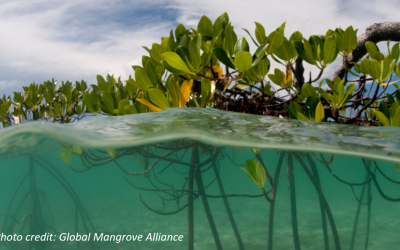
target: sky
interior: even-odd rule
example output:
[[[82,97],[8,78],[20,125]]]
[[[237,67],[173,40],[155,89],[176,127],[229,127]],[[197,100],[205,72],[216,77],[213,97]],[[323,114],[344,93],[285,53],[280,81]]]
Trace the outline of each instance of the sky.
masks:
[[[90,0],[0,0],[0,94],[10,94],[33,82],[40,83],[53,78],[59,81],[78,81],[83,80],[91,84],[96,84],[96,75],[114,74],[124,80],[134,74],[131,65],[141,65],[141,57],[148,54],[141,46],[151,47],[152,43],[160,43],[160,38],[168,35],[180,22],[187,28],[196,28],[201,15],[207,15],[213,22],[222,12],[227,12],[238,36],[247,38],[250,44],[251,38],[241,29],[246,27],[253,35],[255,28],[254,20],[260,23],[265,27],[267,35],[286,21],[285,35],[289,37],[293,32],[299,30],[306,37],[317,34],[324,34],[329,29],[340,27],[344,29],[350,25],[359,29],[358,35],[364,33],[366,28],[372,24],[387,21],[395,21],[400,11],[400,2],[388,0],[366,0],[362,1],[338,0],[279,0],[248,0],[244,1],[208,0],[199,1],[185,0],[156,1],[152,0],[122,0],[118,1]],[[325,70],[323,77],[330,77],[339,60]],[[306,72],[312,71],[313,79],[318,73],[318,69],[306,65]],[[251,52],[255,52],[255,46],[251,46]],[[381,43],[382,52],[386,45]]]

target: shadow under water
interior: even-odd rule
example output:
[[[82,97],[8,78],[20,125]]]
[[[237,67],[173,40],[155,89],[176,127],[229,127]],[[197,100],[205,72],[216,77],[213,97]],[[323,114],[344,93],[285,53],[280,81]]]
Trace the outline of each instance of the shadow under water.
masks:
[[[118,122],[112,117],[97,119],[97,125],[105,128],[97,130],[91,121],[66,127],[65,131],[60,131],[60,126],[34,124],[40,130],[28,130],[26,125],[13,129],[8,134],[0,133],[0,180],[2,184],[0,208],[0,249],[260,249],[355,249],[396,249],[400,242],[397,235],[400,228],[399,205],[400,166],[396,164],[397,153],[393,148],[399,138],[390,136],[385,143],[370,130],[365,131],[365,137],[354,132],[353,128],[342,126],[342,135],[350,128],[352,136],[336,136],[342,140],[333,140],[322,148],[322,142],[309,135],[315,146],[290,141],[288,120],[270,119],[270,126],[259,126],[258,131],[243,122],[244,116],[218,111],[208,111],[194,118],[174,109],[172,113],[161,112],[156,116],[128,116]],[[217,140],[207,139],[201,131],[192,129],[190,138],[181,138],[176,130],[165,130],[165,123],[179,124],[205,120],[214,122],[205,129]],[[279,144],[274,147],[269,140],[260,136],[267,127],[271,138],[281,136],[291,146]],[[354,146],[354,141],[369,140],[369,144]],[[152,131],[145,131],[146,123],[153,123]],[[304,125],[292,123],[292,129],[299,129]],[[128,145],[125,141],[135,136],[136,141]],[[249,128],[259,140],[250,139]],[[164,136],[155,129],[164,126]],[[237,134],[245,135],[239,142]],[[70,138],[63,137],[62,133],[70,134]],[[144,137],[144,133],[158,137]],[[320,127],[316,134],[327,127]],[[287,129],[280,131],[278,125]],[[237,135],[229,135],[231,130]]]

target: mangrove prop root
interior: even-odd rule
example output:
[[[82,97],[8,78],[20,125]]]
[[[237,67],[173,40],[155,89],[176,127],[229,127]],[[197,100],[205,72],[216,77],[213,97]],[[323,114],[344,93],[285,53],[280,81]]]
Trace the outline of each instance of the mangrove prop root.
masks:
[[[212,164],[217,180],[218,185],[220,190],[221,195],[223,196],[223,200],[229,219],[230,222],[235,235],[235,237],[238,243],[239,247],[240,250],[244,250],[244,245],[242,241],[241,237],[234,219],[229,203],[226,197],[225,191],[223,186],[222,181],[220,177],[219,172],[216,166],[216,162],[214,161]]]
[[[312,182],[317,192],[326,212],[331,228],[335,244],[335,248],[336,250],[340,250],[341,249],[340,242],[335,222],[332,213],[324,195],[321,189],[318,185],[315,179],[310,171],[301,158],[301,157],[296,154],[294,154],[296,158],[306,173],[309,178]]]
[[[376,179],[376,175],[370,170],[369,165],[366,160],[362,158],[363,159],[361,159],[364,164],[364,166],[367,171],[372,178],[373,181],[379,193],[382,197],[383,198],[389,201],[394,202],[399,202],[400,200],[400,198],[392,198],[387,196],[382,190],[377,180]]]
[[[325,250],[329,250],[329,241],[327,228],[326,217],[326,213],[324,208],[320,199],[319,198],[321,217],[322,225],[324,241]],[[319,177],[318,170],[315,163],[312,159],[309,154],[306,154],[306,158],[309,163],[311,170],[317,183],[319,187],[320,189],[321,187],[321,185]],[[333,157],[332,155],[331,160],[332,162]]]
[[[193,250],[194,248],[194,219],[193,210],[194,212],[193,195],[194,183],[195,167],[192,165],[190,165],[189,175],[188,190],[188,235],[189,233],[188,248],[189,250]],[[195,163],[196,159],[195,158],[194,151],[193,153],[192,151],[191,162],[191,163]],[[195,149],[193,146],[193,152]]]
[[[272,202],[271,204],[270,202],[269,219],[268,240],[268,250],[272,250],[273,248],[273,232],[274,214],[275,202]],[[285,152],[281,151],[280,156],[276,170],[274,178],[275,182],[274,181],[275,199],[276,197],[280,171],[281,169],[285,153]]]
[[[201,174],[201,170],[199,166],[196,166],[195,173],[195,177],[198,190],[199,193],[202,199],[205,212],[212,232],[216,246],[218,250],[222,250],[222,246],[219,237],[215,224],[205,193],[203,182]],[[194,164],[199,163],[199,150],[197,145],[193,147],[192,156],[192,161]]]
[[[368,248],[369,237],[370,227],[371,208],[372,195],[371,194],[371,185],[370,181],[367,185],[367,194],[368,204],[367,221],[367,229],[365,243],[365,250],[369,249]],[[369,169],[369,166],[368,167]]]
[[[292,153],[288,153],[288,171],[290,187],[290,191],[291,211],[292,227],[295,250],[300,250],[300,243],[298,231],[297,210],[296,203],[295,184],[294,179],[293,160]]]
[[[360,196],[360,200],[359,200],[357,209],[355,218],[353,227],[352,236],[351,238],[349,250],[354,250],[355,239],[357,230],[359,217],[362,203],[364,196],[366,185],[363,185]],[[368,173],[366,173],[365,180],[368,180],[369,176]]]

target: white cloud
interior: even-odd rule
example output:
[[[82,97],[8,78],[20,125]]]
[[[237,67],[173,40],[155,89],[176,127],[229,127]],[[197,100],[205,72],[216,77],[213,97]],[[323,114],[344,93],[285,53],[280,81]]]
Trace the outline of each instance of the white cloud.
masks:
[[[32,81],[40,82],[54,77],[59,80],[86,80],[90,83],[94,83],[96,74],[115,73],[125,79],[133,72],[130,66],[141,63],[141,56],[147,53],[140,46],[151,46],[152,43],[160,41],[160,37],[167,35],[169,31],[181,22],[187,27],[196,27],[201,16],[205,14],[213,20],[223,12],[227,11],[238,35],[248,37],[240,28],[245,28],[254,33],[254,21],[262,23],[268,33],[280,26],[286,20],[286,36],[299,29],[306,37],[313,34],[323,34],[330,28],[353,26],[360,29],[358,34],[362,34],[368,25],[393,19],[400,10],[399,3],[392,1],[340,1],[328,0],[324,1],[308,0],[298,1],[292,0],[272,1],[258,0],[236,1],[216,0],[190,1],[184,0],[160,1],[76,1],[15,0],[13,1],[0,1],[0,21],[1,25],[0,44],[0,88],[6,88],[5,82],[16,84],[28,84]],[[319,71],[306,65],[306,72],[312,71],[313,79]],[[337,64],[324,71],[324,76],[329,77]]]

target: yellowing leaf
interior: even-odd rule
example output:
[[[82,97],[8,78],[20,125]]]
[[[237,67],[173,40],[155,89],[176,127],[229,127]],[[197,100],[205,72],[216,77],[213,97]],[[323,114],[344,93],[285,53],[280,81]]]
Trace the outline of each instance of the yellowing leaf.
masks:
[[[285,84],[287,84],[291,81],[292,77],[292,73],[290,69],[286,69],[286,71]]]
[[[182,84],[179,97],[179,107],[181,107],[185,106],[189,98],[191,89],[193,82],[193,80],[187,80],[182,83]]]
[[[32,109],[32,111],[36,111],[38,107],[36,104]]]
[[[162,109],[152,104],[146,100],[139,98],[136,99],[136,100],[147,106],[149,108],[154,112],[157,112],[162,110]]]
[[[218,65],[214,65],[213,68],[214,72],[218,73],[218,77],[221,77],[223,73],[223,69],[219,66]]]
[[[400,80],[398,80],[393,82],[387,83],[381,83],[380,86],[384,86],[393,84],[400,81]]]
[[[211,86],[211,90],[210,97],[208,101],[209,103],[211,101],[215,92],[215,85],[216,87],[215,81],[212,81],[210,82]]]

